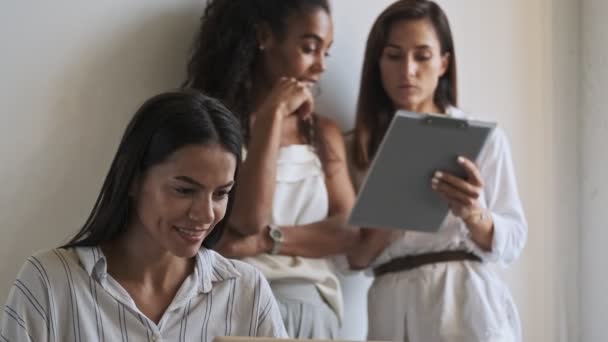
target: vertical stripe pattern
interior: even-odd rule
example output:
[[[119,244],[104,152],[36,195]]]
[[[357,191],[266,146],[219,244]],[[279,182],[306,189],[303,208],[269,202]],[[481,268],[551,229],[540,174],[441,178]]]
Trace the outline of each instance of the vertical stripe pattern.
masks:
[[[185,282],[163,316],[162,323],[158,325],[143,314],[123,287],[106,273],[106,259],[99,247],[81,247],[73,249],[56,249],[40,253],[28,259],[23,266],[10,291],[0,322],[0,341],[119,341],[123,342],[136,341],[210,341],[217,336],[233,335],[238,336],[265,336],[286,337],[280,313],[266,280],[251,266],[241,262],[228,260],[209,250],[201,250],[196,256],[195,271]]]

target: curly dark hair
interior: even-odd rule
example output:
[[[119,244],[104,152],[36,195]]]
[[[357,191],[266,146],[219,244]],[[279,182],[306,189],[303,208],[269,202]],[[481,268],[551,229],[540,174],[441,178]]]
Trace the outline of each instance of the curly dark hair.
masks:
[[[260,54],[257,33],[257,27],[262,24],[266,24],[279,39],[283,37],[287,29],[287,18],[293,14],[306,13],[320,9],[330,14],[330,6],[328,0],[210,0],[202,16],[199,30],[194,42],[187,68],[187,77],[182,86],[198,89],[213,97],[220,99],[225,105],[239,117],[246,143],[250,137],[250,114],[255,110],[253,106],[252,89],[255,81],[254,74]],[[320,126],[318,118],[314,114],[312,120],[298,122],[299,133],[306,142],[314,147],[325,166],[329,154],[327,144],[319,132]]]

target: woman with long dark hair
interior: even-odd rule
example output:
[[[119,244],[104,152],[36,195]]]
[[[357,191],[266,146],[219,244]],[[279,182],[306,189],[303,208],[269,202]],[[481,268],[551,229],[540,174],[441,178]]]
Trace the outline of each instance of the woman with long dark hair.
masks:
[[[239,124],[232,113],[219,102],[195,90],[162,93],[144,103],[128,125],[93,209],[82,229],[65,246],[31,256],[22,268],[10,292],[0,324],[1,341],[88,341],[167,340],[174,341],[211,340],[216,336],[232,335],[249,336],[286,336],[278,308],[266,281],[258,271],[243,262],[227,260],[212,250],[224,231],[234,198],[233,190],[241,159],[242,137]]]
[[[368,297],[369,323],[369,339],[421,342],[521,341],[520,323],[515,305],[507,288],[488,263],[510,263],[519,256],[526,240],[527,226],[517,189],[508,140],[502,129],[496,128],[476,162],[460,157],[458,161],[467,175],[464,179],[438,169],[429,182],[429,186],[449,204],[450,212],[437,233],[430,234],[411,231],[394,231],[379,229],[362,229],[362,243],[348,256],[353,268],[372,267],[375,278]],[[442,9],[435,2],[424,0],[400,0],[392,4],[379,15],[370,32],[365,53],[358,105],[352,159],[358,184],[367,170],[396,110],[438,114],[458,118],[469,117],[457,107],[455,48],[448,20]],[[420,153],[424,153],[424,146],[419,146]]]
[[[358,230],[347,229],[345,222],[354,201],[354,192],[350,182],[341,132],[332,121],[317,114],[314,109],[314,94],[318,89],[318,81],[325,70],[328,51],[333,41],[333,27],[328,0],[211,0],[207,5],[188,67],[188,74],[185,86],[194,87],[222,100],[240,119],[246,140],[246,157],[239,175],[237,197],[225,236],[218,249],[225,255],[242,258],[259,268],[268,279],[278,302],[289,336],[301,338],[333,338],[337,336],[342,310],[342,296],[340,284],[327,257],[345,252],[357,240]]]

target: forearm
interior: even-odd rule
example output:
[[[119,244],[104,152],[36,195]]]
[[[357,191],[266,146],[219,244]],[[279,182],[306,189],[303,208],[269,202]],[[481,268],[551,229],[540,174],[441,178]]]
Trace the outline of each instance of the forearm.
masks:
[[[336,215],[321,221],[305,225],[293,226],[283,226],[279,228],[284,236],[278,254],[311,258],[319,258],[346,253],[356,246],[360,240],[359,229],[352,228],[347,226],[345,217],[341,215]],[[245,236],[228,228],[215,249],[224,256],[235,258],[251,257],[263,253],[269,253],[273,247],[267,228],[254,235]]]
[[[335,215],[329,217],[325,220],[306,225],[281,227],[284,239],[280,249],[279,254],[283,255],[298,256],[312,258],[319,258],[339,254],[344,254],[356,245],[359,240],[359,230],[355,228],[347,226],[345,215]]]
[[[493,262],[499,262],[504,264],[508,264],[514,261],[520,254],[524,247],[527,235],[527,224],[524,218],[516,212],[500,212],[492,211],[490,215],[492,220],[491,233],[485,235],[485,242],[478,237],[479,233],[475,233],[475,229],[469,232],[469,242],[473,248],[484,261]],[[475,228],[471,226],[470,230]]]
[[[390,243],[394,239],[395,233],[394,231],[387,229],[378,229],[362,228],[360,231],[360,238],[355,248],[351,249],[347,255],[348,262],[351,269],[363,269],[368,267],[372,261],[376,259],[381,253]]]
[[[264,231],[254,235],[245,236],[227,227],[220,241],[214,248],[216,251],[226,257],[239,259],[247,257],[252,257],[262,253],[266,253],[270,251],[272,247],[272,243],[269,238],[267,233]]]
[[[251,131],[259,133],[252,135],[248,148],[246,160],[242,165],[239,174],[235,197],[235,201],[230,220],[234,228],[244,235],[253,235],[262,231],[268,224],[272,205],[276,179],[277,157],[280,145],[282,122],[281,115],[274,115],[256,120]]]

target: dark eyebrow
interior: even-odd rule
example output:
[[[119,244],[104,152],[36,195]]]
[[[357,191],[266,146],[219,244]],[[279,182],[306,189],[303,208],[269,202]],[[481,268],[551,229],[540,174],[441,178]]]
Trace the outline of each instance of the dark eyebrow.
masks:
[[[426,44],[422,44],[415,46],[415,49],[431,49],[431,46]],[[386,48],[392,48],[401,49],[401,46],[398,45],[393,43],[387,43],[385,47]]]
[[[300,36],[301,39],[311,39],[315,40],[318,44],[322,44],[323,43],[323,39],[319,36],[316,34],[312,33],[308,33]],[[327,46],[327,50],[328,49],[332,46],[333,42],[332,40]]]
[[[321,43],[323,42],[323,40],[319,35],[312,33],[305,33],[307,34],[303,34],[299,37],[302,39],[313,39]]]
[[[175,179],[194,185],[201,188],[205,188],[205,186],[199,183],[193,179],[189,177],[185,176],[176,176]],[[219,188],[226,188],[231,186],[235,184],[234,180],[226,184],[220,186]]]
[[[419,49],[432,49],[430,45],[425,44],[421,44],[419,45],[418,45],[414,48]]]

